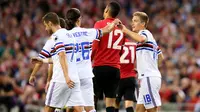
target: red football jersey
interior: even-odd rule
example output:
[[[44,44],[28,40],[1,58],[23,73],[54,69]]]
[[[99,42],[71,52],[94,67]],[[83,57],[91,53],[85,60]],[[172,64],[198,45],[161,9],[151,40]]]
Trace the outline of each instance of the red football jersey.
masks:
[[[120,76],[121,80],[123,78],[133,77],[136,77],[136,73],[134,69],[134,65],[136,58],[136,43],[132,42],[130,42],[126,39],[125,43],[123,47],[122,54],[120,58],[121,67],[120,70]]]
[[[98,66],[106,66],[104,65],[111,66],[116,68],[120,68],[120,54],[122,43],[123,43],[124,35],[122,31],[116,27],[115,27],[113,31],[108,34],[103,36],[100,41],[95,40],[93,43],[92,50],[93,67]],[[96,22],[94,27],[98,29],[105,27],[105,26],[110,23],[115,19],[113,18],[109,18]]]

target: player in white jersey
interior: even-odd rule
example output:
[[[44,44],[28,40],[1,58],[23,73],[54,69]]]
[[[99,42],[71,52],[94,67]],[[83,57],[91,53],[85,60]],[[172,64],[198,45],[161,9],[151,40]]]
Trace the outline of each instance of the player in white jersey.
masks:
[[[51,12],[47,14],[43,17],[43,21],[47,31],[51,34],[51,39],[47,42],[43,48],[43,52],[39,53],[41,58],[46,58],[50,56],[51,56],[53,62],[53,74],[48,91],[47,92],[45,104],[45,111],[48,112],[52,112],[57,108],[63,108],[66,103],[69,107],[75,104],[77,105],[74,107],[77,112],[82,112],[83,110],[83,104],[84,104],[81,93],[80,88],[80,83],[77,70],[76,61],[76,55],[73,51],[73,47],[76,43],[74,38],[71,38],[66,35],[68,31],[66,29],[62,29],[59,24],[59,19],[57,15],[57,14]],[[54,53],[51,55],[50,52]],[[65,46],[69,46],[67,47],[65,49]]]
[[[157,111],[157,107],[161,106],[161,101],[160,97],[159,92],[161,85],[161,75],[158,69],[158,64],[163,60],[163,56],[151,32],[146,29],[149,19],[146,13],[142,12],[136,12],[133,14],[132,23],[132,31],[128,30],[123,24],[118,27],[122,28],[122,31],[129,36],[134,40],[138,42],[137,48],[136,49],[137,69],[140,83],[139,96],[137,102],[136,108],[136,112],[145,112],[147,109],[147,112],[155,112]]]
[[[76,45],[77,61],[78,72],[79,76],[81,85],[81,90],[84,101],[85,104],[84,104],[86,112],[95,112],[94,103],[93,83],[92,79],[94,76],[92,71],[91,56],[91,48],[93,40],[99,38],[99,32],[98,30],[93,28],[89,29],[83,28],[80,27],[81,23],[80,15],[80,11],[78,9],[75,8],[69,9],[66,14],[66,21],[67,31],[68,29],[73,39],[74,37],[77,43]]]

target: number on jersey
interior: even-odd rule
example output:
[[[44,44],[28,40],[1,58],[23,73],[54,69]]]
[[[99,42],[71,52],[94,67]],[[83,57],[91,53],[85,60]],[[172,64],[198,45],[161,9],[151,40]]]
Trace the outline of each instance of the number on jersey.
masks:
[[[123,50],[124,51],[120,58],[120,63],[124,63],[124,64],[128,63],[133,63],[135,59],[135,47],[133,46],[127,46],[129,47],[125,46],[124,45]],[[129,53],[131,53],[131,59],[126,59]],[[132,62],[130,62],[130,61],[131,61]]]
[[[121,46],[119,44],[123,37],[123,32],[121,30],[117,29],[115,30],[114,31],[114,36],[118,36],[119,34],[119,36],[115,42],[114,42],[112,46],[113,36],[113,31],[109,33],[108,45],[107,48],[111,48],[121,50]]]
[[[77,57],[77,62],[78,62],[82,60],[88,60],[90,56],[90,48],[85,48],[90,46],[90,42],[82,42],[80,43],[76,43],[76,52],[77,54],[80,53],[82,54],[80,55],[76,55],[80,57]]]

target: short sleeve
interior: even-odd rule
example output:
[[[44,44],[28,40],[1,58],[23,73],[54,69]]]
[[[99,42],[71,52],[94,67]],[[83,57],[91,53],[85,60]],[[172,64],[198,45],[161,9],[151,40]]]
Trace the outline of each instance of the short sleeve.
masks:
[[[54,47],[56,51],[56,54],[61,53],[59,52],[65,51],[65,47],[64,42],[62,38],[62,37],[61,33],[60,35],[54,35],[54,39],[53,37],[55,43]]]
[[[100,36],[100,30],[93,28],[89,29],[87,29],[88,35],[87,36],[88,40],[92,41],[99,38]]]
[[[158,45],[157,52],[158,55],[162,53],[162,52],[159,46]]]
[[[50,58],[51,57],[51,53],[50,55],[52,49],[54,46],[53,40],[51,39],[47,40],[47,41],[39,54],[39,57],[44,59],[45,58]]]
[[[148,39],[148,35],[147,32],[146,32],[143,30],[139,32],[139,35],[145,37],[146,38],[145,41],[149,40]]]

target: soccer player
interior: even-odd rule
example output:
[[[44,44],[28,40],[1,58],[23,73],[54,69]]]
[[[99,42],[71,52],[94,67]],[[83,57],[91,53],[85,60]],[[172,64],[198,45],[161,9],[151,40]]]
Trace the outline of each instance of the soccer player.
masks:
[[[136,80],[136,73],[134,65],[135,63],[136,43],[132,42],[131,42],[127,39],[125,39],[125,43],[122,48],[120,60],[121,65],[120,72],[120,79],[118,89],[116,100],[116,103],[115,112],[118,112],[119,106],[122,96],[124,96],[126,112],[132,112],[134,111],[133,106],[134,102],[136,102],[136,98],[134,94],[135,92],[135,88],[137,87]]]
[[[52,34],[50,40],[52,41],[48,41],[43,48],[41,53],[38,55],[42,58],[47,58],[51,56],[50,52],[52,52],[53,69],[53,73],[52,77],[46,97],[45,106],[45,111],[48,112],[52,112],[57,108],[63,108],[67,103],[67,106],[73,106],[74,104],[78,105],[73,108],[78,112],[82,112],[83,110],[83,104],[84,104],[81,93],[80,88],[80,83],[77,70],[76,61],[76,54],[72,51],[75,44],[75,39],[67,36],[67,30],[60,27],[59,23],[60,25],[59,17],[54,13],[51,12],[46,14],[43,18],[43,22],[47,31],[51,34]],[[67,46],[67,48],[64,47]]]
[[[161,101],[160,97],[159,92],[161,85],[161,75],[159,70],[158,69],[158,64],[161,64],[163,57],[162,53],[157,44],[153,36],[150,31],[146,29],[148,24],[149,19],[146,13],[142,12],[136,12],[133,14],[132,23],[132,32],[123,25],[120,25],[120,27],[124,33],[131,37],[134,40],[138,42],[136,50],[136,55],[137,65],[138,77],[140,81],[139,96],[137,101],[136,110],[138,112],[145,112],[146,109],[147,111],[148,112],[156,112],[158,107],[161,106]]]
[[[34,65],[34,68],[31,74],[29,79],[29,83],[34,86],[34,85],[36,78],[35,76],[37,72],[41,67],[43,63],[39,62],[37,64],[37,61],[34,62],[34,57],[33,60],[31,60]],[[49,86],[50,82],[50,81],[52,77],[53,68],[53,64],[49,64],[48,73],[46,87],[45,85],[45,90],[46,92]],[[60,20],[60,24],[61,28],[66,28],[66,24],[64,19],[60,17],[59,20]],[[48,43],[52,41],[51,38],[49,38],[46,43]],[[51,55],[53,54],[51,53],[50,53]]]
[[[94,79],[95,84],[94,82],[95,96],[98,98],[100,95],[101,90],[105,94],[106,110],[108,112],[114,112],[115,110],[114,106],[116,97],[116,91],[120,77],[120,53],[124,35],[122,31],[120,29],[116,28],[114,30],[107,35],[106,35],[102,37],[101,41],[94,40],[92,50],[93,68],[93,72],[95,76]],[[120,11],[120,5],[116,2],[110,2],[106,7],[103,14],[104,18],[105,19],[97,22],[96,22],[94,27],[98,29],[105,27],[108,24],[115,20]]]

